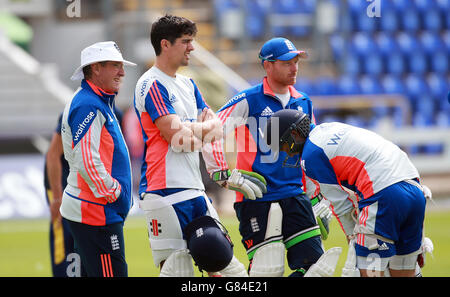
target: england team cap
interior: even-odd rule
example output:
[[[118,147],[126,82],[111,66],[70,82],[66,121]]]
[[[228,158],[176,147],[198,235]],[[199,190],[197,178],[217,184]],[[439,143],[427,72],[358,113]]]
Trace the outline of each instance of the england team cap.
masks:
[[[76,80],[83,79],[84,75],[82,70],[85,66],[99,62],[108,61],[114,61],[123,62],[124,65],[132,66],[136,66],[136,64],[132,62],[125,60],[124,59],[120,50],[116,43],[113,41],[105,41],[96,43],[87,47],[81,51],[81,65],[76,69],[71,78],[71,80]]]
[[[307,58],[308,56],[306,52],[297,50],[294,44],[289,40],[285,38],[279,37],[271,39],[264,44],[261,49],[259,54],[259,58],[263,61],[267,60],[268,61],[273,61],[278,60],[287,61],[293,59],[297,54],[301,58]]]

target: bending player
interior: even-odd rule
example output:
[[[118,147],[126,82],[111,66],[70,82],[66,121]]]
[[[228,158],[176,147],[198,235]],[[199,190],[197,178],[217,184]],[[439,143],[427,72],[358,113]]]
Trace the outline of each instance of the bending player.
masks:
[[[316,184],[316,193],[321,193],[331,204],[332,209],[356,254],[356,264],[361,276],[382,276],[387,266],[391,276],[414,276],[416,264],[422,252],[423,227],[426,199],[424,193],[430,193],[428,189],[420,184],[419,173],[406,154],[393,143],[370,131],[337,122],[320,124],[310,130],[310,118],[301,111],[284,110],[275,113],[269,121],[265,135],[267,141],[273,149],[287,152],[289,156],[300,154],[301,166],[306,176]],[[358,199],[357,204],[349,199],[349,195],[345,187],[355,192]]]
[[[203,144],[222,137],[222,125],[214,113],[208,107],[193,80],[177,73],[179,67],[188,65],[190,51],[194,50],[192,42],[197,30],[195,23],[182,17],[167,15],[154,22],[151,28],[151,41],[156,53],[156,60],[154,66],[144,73],[137,83],[135,94],[135,108],[142,128],[144,144],[144,154],[139,192],[141,200],[140,207],[144,210],[147,219],[150,243],[155,264],[161,267],[161,276],[193,276],[192,258],[187,248],[185,226],[198,217],[207,215],[217,219],[219,218],[204,190],[199,165],[199,151]],[[246,276],[245,267],[233,256],[228,266],[219,273],[225,276]]]

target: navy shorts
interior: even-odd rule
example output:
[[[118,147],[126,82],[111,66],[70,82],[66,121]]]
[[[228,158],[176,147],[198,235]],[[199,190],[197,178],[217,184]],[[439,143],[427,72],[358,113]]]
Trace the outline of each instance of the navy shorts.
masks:
[[[405,255],[416,251],[421,247],[426,200],[422,191],[418,187],[403,181],[392,185],[382,190],[370,197],[359,202],[359,212],[358,223],[362,225],[367,229],[376,234],[384,237],[393,241],[393,244],[378,240],[379,248],[369,250],[366,246],[366,239],[364,235],[358,234],[357,241],[355,245],[356,255],[366,257],[369,253],[375,253],[382,257],[390,257],[394,255]]]
[[[104,226],[93,226],[67,220],[64,219],[68,224],[73,237],[75,245],[75,252],[80,256],[81,266],[81,276],[94,277],[124,277],[128,276],[127,265],[125,258],[125,252],[123,230],[123,222],[113,224]]]
[[[294,270],[303,269],[307,270],[312,264],[314,264],[323,253],[320,236],[320,230],[315,219],[310,200],[304,195],[297,196],[275,201],[250,201],[238,202],[234,204],[237,217],[240,223],[239,230],[242,237],[242,243],[246,249],[249,260],[251,261],[257,248],[274,240],[272,239],[265,239],[269,210],[272,203],[278,202],[282,210],[283,215],[282,224],[282,240],[287,250],[287,259],[289,267]]]

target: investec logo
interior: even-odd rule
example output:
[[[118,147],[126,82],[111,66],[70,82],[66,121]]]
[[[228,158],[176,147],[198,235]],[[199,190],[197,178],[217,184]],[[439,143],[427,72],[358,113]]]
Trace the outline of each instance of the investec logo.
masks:
[[[91,120],[95,115],[94,112],[91,111],[86,117],[81,124],[78,125],[78,129],[75,134],[74,139],[76,141],[78,141],[79,136],[82,134],[86,126]]]

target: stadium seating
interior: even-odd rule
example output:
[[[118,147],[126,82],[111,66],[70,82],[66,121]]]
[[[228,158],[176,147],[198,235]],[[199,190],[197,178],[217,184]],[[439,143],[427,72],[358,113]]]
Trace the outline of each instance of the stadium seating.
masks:
[[[301,13],[312,16],[314,13],[316,9],[316,0],[296,0],[298,1],[293,1],[296,5],[298,8],[298,12]],[[295,37],[302,37],[306,36],[312,32],[311,26],[292,26],[290,29],[290,33]]]
[[[371,37],[370,35],[365,33],[358,32],[353,35],[351,42],[351,48],[354,52],[357,55],[364,58],[372,52],[377,50],[377,46],[375,42]]]
[[[400,19],[398,16],[397,12],[394,10],[386,10],[382,8],[382,16],[380,19],[380,30],[383,32],[389,33],[393,33],[397,32],[400,28]]]
[[[413,126],[419,128],[423,128],[429,126],[431,123],[428,122],[423,114],[422,114],[418,112],[414,113],[412,122]],[[411,155],[413,155],[421,153],[423,149],[421,146],[417,145],[409,145],[407,149],[408,149],[408,153]]]
[[[427,78],[427,84],[430,91],[430,94],[436,102],[439,102],[439,99],[442,98],[444,102],[445,101],[444,99],[449,90],[449,87],[445,76],[435,73],[431,73]]]
[[[272,13],[284,15],[292,21],[295,21],[296,19],[301,20],[297,17],[292,18],[291,16],[295,14],[303,14],[311,16],[314,12],[316,8],[316,0],[272,0],[271,3],[272,3],[270,13]],[[295,37],[302,37],[306,36],[312,32],[311,27],[308,25],[299,24],[297,25],[293,24],[289,25],[280,25],[276,24],[271,24],[271,31],[274,36],[283,36],[287,35]]]
[[[402,12],[409,8],[411,5],[411,0],[391,0],[392,4],[392,9],[396,10],[398,12]],[[390,2],[388,1],[382,1],[385,2]]]
[[[399,49],[402,54],[409,54],[422,48],[420,43],[418,39],[416,38],[415,34],[404,32],[399,32],[396,37],[397,42],[399,46]]]
[[[424,12],[423,19],[423,29],[435,32],[437,32],[443,27],[442,25],[443,23],[440,11],[436,9],[428,9]],[[448,19],[448,12],[449,14],[448,10],[445,15],[446,15]]]
[[[380,76],[383,72],[384,74],[384,60],[382,56],[379,52],[375,51],[366,56],[366,58],[364,62],[364,73],[369,75]]]
[[[399,107],[395,107],[393,111],[391,116],[392,116],[393,123],[395,127],[402,127],[405,120],[405,111],[403,110]]]
[[[360,76],[358,83],[362,94],[369,94],[367,95],[374,94],[381,94],[383,89],[378,79],[374,76],[366,75],[362,75],[364,76]]]
[[[357,25],[358,31],[368,33],[372,33],[376,31],[378,27],[379,19],[380,18],[371,18],[366,15],[366,13],[361,13],[360,11],[355,14],[354,14]]]
[[[449,70],[449,55],[442,50],[440,50],[430,55],[432,56],[431,57],[431,68],[432,72],[435,72],[444,75],[444,74],[448,74]]]
[[[338,93],[337,85],[336,84],[335,79],[332,77],[327,76],[324,76],[316,78],[315,88],[316,92],[314,92],[318,95],[334,95]]]
[[[387,56],[385,61],[386,65],[386,72],[390,74],[397,75],[401,75],[405,73],[407,68],[405,60],[402,54],[398,52],[394,51],[394,52]]]
[[[450,0],[396,0],[382,1],[381,10],[381,17],[369,17],[366,12],[370,2],[359,0],[348,0],[344,9],[339,0],[322,0],[334,4],[339,10],[339,27],[329,35],[329,48],[339,72],[336,77],[319,76],[314,79],[302,78],[297,81],[296,87],[310,95],[333,95],[376,94],[403,94],[409,100],[413,114],[411,123],[415,125],[430,125],[448,123],[450,115],[450,105],[445,98],[450,88],[450,16]],[[246,5],[249,16],[246,22],[246,30],[252,38],[262,38],[264,23],[270,13],[285,14],[301,13],[314,14],[318,1],[314,0],[248,0]],[[309,28],[293,27],[271,27],[272,34],[295,38],[312,36]],[[395,125],[402,125],[405,114],[399,110],[391,110],[379,105],[373,111],[376,116],[391,116]],[[377,120],[362,120],[351,117],[340,119],[363,125],[372,124]],[[439,120],[432,116],[439,113]]]
[[[329,44],[333,55],[335,59],[335,60],[339,60],[343,58],[344,53],[346,46],[346,44],[344,38],[339,34],[334,34],[330,36],[329,40]],[[449,43],[450,41],[450,34],[449,36]]]
[[[433,99],[428,95],[425,95],[417,99],[417,109],[416,113],[421,113],[425,120],[426,120],[427,124],[434,124],[435,107]]]
[[[354,52],[350,50],[347,57],[346,57],[343,71],[345,74],[352,75],[357,75],[361,73],[362,73],[362,66],[363,66],[358,55],[354,54]]]
[[[403,94],[407,96],[414,114],[421,110],[422,115],[413,117],[415,124],[427,125],[436,124],[431,115],[442,109],[446,112],[450,109],[444,103],[445,94],[450,88],[449,70],[450,62],[450,32],[447,28],[448,22],[448,12],[450,8],[450,0],[438,0],[434,1],[420,0],[395,0],[383,2],[382,15],[378,23],[369,24],[368,20],[364,20],[361,11],[368,5],[360,1],[349,1],[350,17],[356,18],[355,25],[349,27],[351,36],[347,40],[338,32],[334,33],[330,40],[330,44],[333,54],[346,61],[342,64],[342,78],[337,78],[338,88],[343,94],[350,94],[358,91],[367,94],[374,93]],[[393,118],[398,124],[402,122],[398,113]],[[357,78],[356,84],[349,81],[348,76]],[[346,45],[349,49],[346,55],[342,55]]]
[[[430,55],[436,52],[436,51],[444,49],[446,45],[445,44],[439,35],[439,34],[432,32],[428,31],[424,31],[419,35],[419,40],[421,44],[422,49],[424,50],[427,55]]]
[[[361,93],[361,90],[358,81],[357,77],[349,75],[344,75],[340,77],[339,77],[337,81],[337,87],[339,94],[348,95],[357,94]]]
[[[426,56],[424,52],[420,50],[416,50],[418,51],[412,51],[407,57],[409,72],[415,73],[418,74],[423,75],[428,72],[428,64]]]
[[[440,10],[443,13],[448,13],[448,12],[450,9],[450,0],[436,0],[436,5]]]
[[[413,33],[417,32],[420,28],[421,24],[420,23],[420,17],[418,11],[414,9],[414,7],[410,6],[412,7],[408,7],[404,12],[403,10],[401,19],[402,23],[402,27],[405,32]]]
[[[239,3],[235,0],[214,0],[214,10],[215,14],[219,17],[224,13],[225,13],[230,9],[235,9],[239,7]]]
[[[244,1],[247,14],[247,16],[245,19],[245,25],[246,31],[251,38],[255,39],[262,38],[265,33],[266,23],[266,19],[268,11],[268,7],[266,3],[264,3],[268,1],[254,0],[247,0],[249,1]]]
[[[424,77],[414,74],[408,74],[405,79],[404,81],[407,89],[406,93],[409,97],[411,104],[412,104],[414,108],[418,99],[426,94],[429,94],[428,85],[427,85]]]
[[[366,3],[362,1],[356,0],[348,0],[348,8],[352,14],[353,13],[357,14],[360,13],[362,11],[364,11],[366,7]]]
[[[436,105],[437,110],[441,112],[446,113],[450,116],[450,105],[447,100],[447,95],[450,89],[449,84],[448,76],[435,73],[430,73],[426,80],[431,95]]]
[[[296,89],[309,95],[315,95],[318,93],[315,88],[314,84],[311,80],[311,79],[303,77],[298,77],[295,86]]]
[[[444,127],[442,128],[450,127],[450,116],[448,113],[441,111],[437,113],[436,118],[436,125],[439,127]]]
[[[392,54],[392,53],[397,52],[399,51],[399,47],[393,34],[384,32],[380,32],[375,36],[375,40],[377,47],[379,51],[383,56],[385,58]]]
[[[445,49],[447,52],[447,54],[450,54],[450,30],[448,29],[442,33],[441,38],[442,41],[445,45]],[[342,42],[344,42],[343,40]]]
[[[406,90],[402,79],[398,76],[388,74],[384,76],[381,80],[381,85],[383,89],[383,92],[387,94],[404,94]]]

